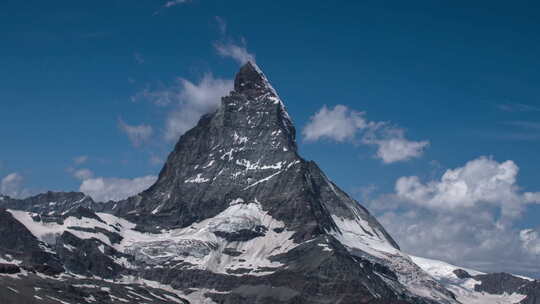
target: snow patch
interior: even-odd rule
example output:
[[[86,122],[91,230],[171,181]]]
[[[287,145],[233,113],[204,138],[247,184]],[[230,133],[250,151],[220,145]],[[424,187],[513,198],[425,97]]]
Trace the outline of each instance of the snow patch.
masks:
[[[201,173],[200,173],[196,175],[198,176],[192,177],[184,181],[184,183],[204,183],[210,181],[210,179],[204,178],[203,178]]]
[[[484,292],[478,292],[474,290],[475,285],[482,283],[472,278],[459,279],[454,273],[454,270],[463,269],[473,276],[483,274],[482,272],[460,267],[441,261],[418,257],[412,256],[410,257],[416,264],[442,284],[449,290],[453,292],[461,303],[470,304],[513,304],[518,303],[523,300],[526,296],[518,293],[509,294],[505,293],[500,295],[496,294],[491,294]]]

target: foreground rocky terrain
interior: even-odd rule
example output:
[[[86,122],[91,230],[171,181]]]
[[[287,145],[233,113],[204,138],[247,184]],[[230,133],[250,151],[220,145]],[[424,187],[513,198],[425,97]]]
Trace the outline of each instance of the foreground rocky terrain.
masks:
[[[398,245],[370,213],[327,178],[314,162],[305,160],[298,155],[294,127],[283,103],[264,75],[255,64],[246,63],[236,76],[233,92],[222,98],[222,105],[216,112],[203,116],[197,125],[181,137],[166,162],[155,184],[142,193],[119,202],[96,202],[81,193],[47,193],[21,200],[0,195],[0,303],[344,303],[535,303],[538,282],[505,274],[483,274],[454,268],[441,274],[447,264],[410,257],[401,251]]]

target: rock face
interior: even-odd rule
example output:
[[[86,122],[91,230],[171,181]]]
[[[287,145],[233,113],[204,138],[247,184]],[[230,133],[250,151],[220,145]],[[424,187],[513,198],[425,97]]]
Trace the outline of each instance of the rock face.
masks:
[[[149,303],[458,303],[453,294],[415,264],[399,247],[372,215],[327,178],[314,162],[304,160],[298,155],[294,127],[282,101],[256,64],[246,63],[236,76],[233,91],[222,99],[222,104],[216,112],[203,116],[197,125],[182,136],[169,156],[155,184],[140,194],[119,202],[96,203],[81,193],[49,193],[23,200],[0,197],[0,207],[14,209],[0,213],[28,238],[20,247],[40,248],[61,266],[60,272],[37,276],[21,273],[12,279],[23,258],[3,257],[11,266],[2,265],[5,275],[0,272],[0,284],[20,284],[22,276],[38,285],[51,285],[49,294],[36,295],[42,299],[46,296],[79,303],[91,303],[92,292],[109,288],[110,297],[99,293],[99,303],[131,302],[143,299]],[[48,303],[33,297],[29,303]],[[157,287],[167,296],[155,296]]]
[[[45,193],[40,194],[24,199],[15,199],[5,196],[0,196],[0,208],[22,210],[30,211],[41,214],[54,217],[75,207],[81,206],[95,210],[100,210],[108,208],[108,203],[95,203],[92,198],[80,192],[54,192],[50,191]]]

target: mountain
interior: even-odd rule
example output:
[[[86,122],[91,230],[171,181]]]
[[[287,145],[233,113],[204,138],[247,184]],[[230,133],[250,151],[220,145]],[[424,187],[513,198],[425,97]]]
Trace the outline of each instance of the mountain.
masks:
[[[411,257],[415,263],[455,294],[457,299],[462,303],[481,304],[495,304],[493,303],[506,304],[515,303],[530,304],[539,303],[540,295],[540,281],[525,277],[517,276],[506,273],[492,273],[488,274],[473,270],[463,268],[440,261],[417,257]]]
[[[236,75],[233,92],[223,98],[217,111],[202,117],[196,126],[181,136],[162,169],[155,184],[141,193],[122,201],[98,203],[81,193],[48,193],[22,200],[0,197],[0,238],[7,241],[0,243],[0,303],[298,303],[442,303],[459,303],[452,286],[421,268],[404,252],[371,214],[326,177],[314,162],[305,160],[298,154],[294,126],[281,99],[264,74],[255,64],[247,62]]]

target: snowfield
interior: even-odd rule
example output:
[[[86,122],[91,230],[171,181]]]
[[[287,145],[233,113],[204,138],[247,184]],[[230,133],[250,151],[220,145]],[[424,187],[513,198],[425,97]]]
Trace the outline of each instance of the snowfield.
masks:
[[[81,239],[95,238],[121,252],[134,255],[136,260],[153,265],[160,265],[165,263],[171,266],[185,262],[192,264],[194,268],[207,270],[218,273],[226,273],[230,275],[241,275],[245,273],[234,274],[235,269],[250,269],[250,275],[264,275],[269,273],[269,269],[280,267],[280,263],[268,259],[269,257],[288,251],[297,245],[290,239],[294,232],[285,230],[284,223],[276,220],[262,210],[258,202],[244,204],[241,198],[232,201],[229,207],[216,216],[194,224],[185,228],[169,230],[162,230],[160,234],[144,233],[135,230],[136,225],[126,220],[107,213],[96,213],[103,222],[95,219],[67,217],[62,225],[55,222],[37,222],[33,220],[34,213],[14,210],[8,210],[18,221],[25,225],[36,238],[52,246],[64,231],[68,231]],[[264,227],[264,237],[256,237],[246,241],[229,241],[215,235],[221,233],[235,233],[241,231],[256,231],[260,227]],[[106,235],[97,231],[93,232],[81,231],[71,227],[94,228],[100,228],[119,235],[123,238],[119,244],[111,242]],[[234,256],[223,252],[234,252]],[[284,231],[277,233],[280,229]]]
[[[472,278],[459,279],[454,272],[455,270],[460,269],[467,271],[471,275],[485,274],[481,272],[469,269],[458,267],[445,262],[418,257],[410,256],[415,263],[441,283],[448,289],[454,293],[459,301],[465,304],[511,304],[518,303],[526,297],[525,295],[515,293],[511,294],[503,294],[499,295],[482,292],[478,292],[474,290],[474,285],[482,283]],[[524,278],[530,280],[530,278]]]

